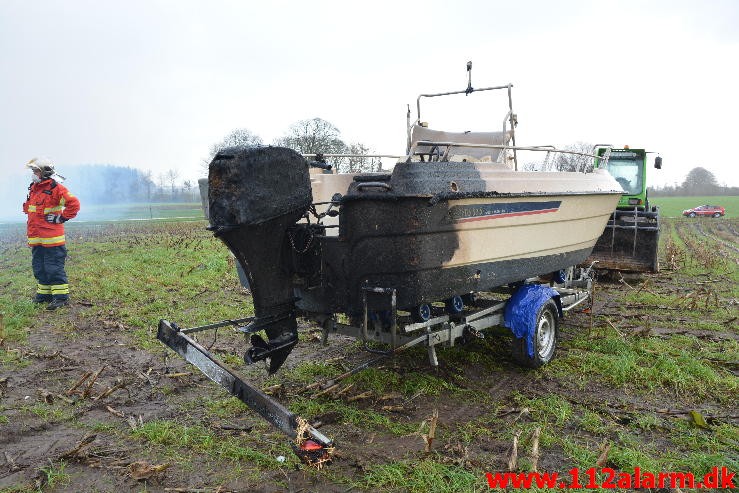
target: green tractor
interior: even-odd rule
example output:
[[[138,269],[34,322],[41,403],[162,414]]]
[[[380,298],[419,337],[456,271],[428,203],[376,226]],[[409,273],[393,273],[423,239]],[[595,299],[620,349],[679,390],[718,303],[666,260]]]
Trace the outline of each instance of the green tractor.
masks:
[[[595,245],[588,262],[598,261],[594,268],[613,271],[640,272],[658,272],[659,213],[658,208],[649,203],[647,191],[647,151],[643,149],[632,149],[626,146],[622,149],[615,149],[610,146],[597,145],[593,153],[601,158],[596,158],[595,167],[606,168],[622,187],[624,192],[603,233]],[[657,156],[654,161],[654,167],[661,170],[662,158]]]

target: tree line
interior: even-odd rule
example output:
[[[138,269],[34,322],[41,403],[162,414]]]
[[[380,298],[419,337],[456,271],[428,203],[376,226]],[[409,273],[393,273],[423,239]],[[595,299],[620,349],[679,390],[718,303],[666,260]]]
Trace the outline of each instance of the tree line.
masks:
[[[651,197],[684,196],[739,195],[739,187],[733,186],[719,185],[713,173],[702,167],[694,167],[687,175],[682,184],[677,183],[658,188],[649,187],[649,193]]]
[[[157,174],[149,170],[110,165],[79,165],[65,167],[65,175],[74,185],[73,190],[87,203],[99,204],[129,202],[175,202],[200,200],[197,182],[187,180],[180,182],[180,171],[173,168]],[[331,160],[337,167],[339,172],[372,172],[380,170],[380,159],[365,157],[372,151],[363,143],[346,143],[341,137],[339,130],[330,122],[317,118],[295,122],[282,137],[275,139],[272,145],[287,147],[303,154],[353,154],[358,156]],[[702,167],[696,167],[689,172],[682,183],[660,187],[649,187],[649,196],[688,196],[739,195],[739,187],[720,185],[712,172]],[[587,156],[555,153],[538,153],[540,161],[523,163],[524,170],[591,171],[593,167],[593,159]],[[232,131],[220,141],[210,146],[207,157],[202,160],[203,175],[207,175],[208,164],[221,149],[234,146],[257,146],[264,145],[262,138],[244,127]],[[567,146],[565,150],[589,154],[594,147],[590,143],[578,142]]]
[[[143,170],[123,166],[94,164],[65,166],[65,176],[73,185],[74,192],[87,204],[125,203],[130,202],[168,202],[199,201],[198,182],[188,180],[180,181],[181,174],[179,170],[174,168],[156,174],[150,170]],[[371,152],[368,146],[358,142],[348,143],[343,140],[337,127],[331,123],[320,118],[299,121],[290,126],[285,135],[275,140],[272,145],[291,148],[302,154],[351,154],[359,156],[331,159],[331,163],[336,165],[339,172],[366,172],[379,171],[381,164],[380,159],[365,157]],[[202,161],[203,175],[207,176],[207,166],[220,149],[235,146],[257,146],[264,145],[262,138],[246,128],[238,128],[229,133],[221,141],[211,145],[207,157]]]
[[[100,204],[136,202],[173,202],[198,200],[197,184],[187,180],[179,182],[180,173],[175,168],[155,175],[151,170],[144,171],[135,168],[112,165],[96,165],[77,165],[65,166],[64,175],[70,183],[70,187],[82,202],[90,204]]]
[[[331,161],[340,173],[357,172],[372,172],[379,171],[381,166],[381,159],[367,157],[371,152],[370,148],[364,144],[359,142],[347,143],[341,137],[339,129],[331,123],[320,118],[313,118],[299,121],[290,126],[285,135],[274,140],[272,145],[290,148],[301,154],[337,154],[354,155],[340,158],[332,158]],[[262,138],[245,128],[239,128],[226,135],[223,140],[211,146],[209,155],[202,163],[207,175],[207,166],[221,149],[234,146],[257,146],[264,145]]]

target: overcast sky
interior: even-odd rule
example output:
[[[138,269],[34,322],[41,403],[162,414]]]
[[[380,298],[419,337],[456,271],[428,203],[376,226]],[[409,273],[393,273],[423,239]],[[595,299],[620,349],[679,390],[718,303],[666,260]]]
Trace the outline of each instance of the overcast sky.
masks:
[[[155,175],[172,168],[179,168],[182,178],[197,179],[209,147],[237,127],[246,127],[269,144],[297,120],[318,117],[336,124],[346,142],[362,142],[378,153],[402,153],[405,149],[406,103],[414,109],[417,94],[466,88],[465,63],[473,60],[473,86],[513,84],[514,109],[519,116],[518,145],[565,145],[576,142],[623,144],[660,152],[665,166],[651,175],[654,185],[681,183],[689,169],[701,165],[714,173],[721,184],[739,185],[739,164],[735,149],[739,103],[739,0],[594,1],[510,0],[406,1],[162,1],[0,0],[0,180],[13,187],[28,180],[22,165],[38,154],[53,158],[62,174],[65,164],[105,163],[153,170]],[[469,128],[447,128],[442,118],[430,121],[430,127],[451,130],[498,130],[504,115],[495,109],[462,124]]]

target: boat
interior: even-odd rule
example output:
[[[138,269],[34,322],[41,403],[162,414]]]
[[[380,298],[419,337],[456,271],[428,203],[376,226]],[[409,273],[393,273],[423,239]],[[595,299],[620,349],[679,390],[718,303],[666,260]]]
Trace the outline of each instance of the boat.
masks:
[[[515,146],[516,115],[512,111],[511,84],[473,90],[471,80],[466,90],[418,96],[417,119],[408,119],[407,146],[391,172],[339,174],[331,172],[329,161],[342,155],[302,155],[291,149],[279,147],[233,147],[219,151],[209,166],[210,229],[227,245],[246,273],[254,304],[255,319],[242,330],[252,338],[244,359],[249,363],[268,359],[270,374],[280,368],[297,341],[297,315],[321,322],[343,314],[367,331],[367,314],[380,318],[406,311],[414,320],[429,320],[433,303],[443,302],[450,313],[461,311],[470,294],[517,283],[533,277],[552,275],[586,260],[602,232],[623,191],[610,174],[600,168],[590,173],[519,171],[518,156],[522,151],[559,152],[547,147]],[[493,132],[452,132],[432,129],[421,120],[420,101],[424,98],[496,90],[507,92],[509,109],[501,130]],[[257,333],[266,332],[266,341]]]

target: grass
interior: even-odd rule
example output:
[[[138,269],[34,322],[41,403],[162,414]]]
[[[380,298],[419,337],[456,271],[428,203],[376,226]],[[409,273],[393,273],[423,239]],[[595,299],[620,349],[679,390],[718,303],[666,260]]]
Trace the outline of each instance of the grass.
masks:
[[[42,475],[42,479],[44,486],[39,486],[39,491],[41,491],[47,487],[52,490],[56,486],[69,484],[70,480],[70,476],[66,471],[66,462],[60,461],[55,464],[49,459],[49,466],[41,468],[40,471]]]
[[[221,419],[232,419],[245,414],[249,414],[249,408],[241,401],[228,396],[228,397],[213,399],[205,399],[202,404],[210,416]]]
[[[690,307],[682,300],[680,293],[621,291],[620,304],[611,305],[630,318],[620,319],[618,313],[607,316],[615,327],[605,323],[605,317],[597,317],[593,333],[579,332],[565,342],[566,352],[540,371],[550,380],[568,380],[580,389],[595,388],[596,396],[602,389],[619,388],[627,395],[636,395],[639,402],[648,403],[657,395],[670,399],[670,408],[698,409],[710,402],[731,406],[739,389],[739,379],[722,363],[739,361],[739,345],[735,339],[708,340],[689,334],[678,334],[668,337],[635,336],[633,331],[643,329],[644,319],[640,313],[650,317],[652,326],[686,328],[690,330],[713,330],[719,333],[736,330],[722,322],[736,315],[736,309],[721,300],[723,296],[734,294],[734,287],[728,283],[716,286],[719,301],[706,306]],[[552,394],[545,397],[534,397],[514,393],[517,406],[529,409],[532,423],[522,423],[507,432],[510,437],[517,430],[524,438],[534,425],[543,428],[541,443],[544,448],[560,447],[573,463],[582,467],[592,467],[603,441],[613,444],[608,456],[608,466],[627,471],[639,466],[642,470],[681,470],[704,474],[717,464],[726,465],[735,471],[738,465],[731,452],[739,441],[739,427],[719,420],[707,430],[696,428],[688,419],[661,415],[645,410],[613,411],[607,402],[592,404],[573,400],[565,394]],[[734,279],[737,269],[719,274]],[[673,445],[667,447],[662,443],[666,436]],[[688,274],[683,270],[674,275]],[[647,436],[659,442],[651,443]]]
[[[375,490],[379,489],[384,490],[396,489],[411,493],[432,491],[437,492],[484,491],[486,488],[481,474],[474,474],[461,468],[437,462],[431,459],[424,459],[419,461],[396,462],[380,465],[370,466],[361,481],[357,482],[355,486]]]
[[[407,421],[401,422],[396,417],[387,415],[371,409],[364,408],[333,399],[313,399],[298,397],[291,401],[288,407],[294,413],[306,419],[310,420],[328,413],[336,413],[340,418],[339,422],[352,424],[364,430],[380,430],[398,436],[408,435],[417,431],[420,423]]]
[[[68,235],[68,256],[66,268],[70,281],[70,291],[73,299],[87,302],[92,306],[82,314],[84,319],[113,321],[135,329],[134,338],[143,349],[153,349],[159,345],[155,340],[155,328],[160,318],[167,318],[186,326],[216,319],[235,318],[253,313],[253,305],[239,285],[232,260],[226,248],[205,229],[205,221],[186,223],[111,226],[99,225],[86,227]],[[5,288],[0,293],[1,315],[0,336],[10,342],[25,343],[27,333],[40,309],[30,301],[35,289],[35,281],[31,273],[29,251],[16,243],[14,247],[0,244],[4,252],[0,265],[0,282]]]
[[[318,380],[324,380],[338,375],[344,372],[333,365],[320,362],[310,361],[304,361],[292,368],[284,371],[279,375],[272,376],[267,382],[268,385],[275,384],[281,382],[290,382],[297,385],[302,386]]]
[[[9,256],[0,255],[0,270],[3,274],[0,282],[5,288],[0,291],[0,340],[4,339],[9,342],[17,342],[24,343],[27,339],[28,331],[36,315],[41,307],[31,301],[35,293],[35,281],[24,290],[22,284],[27,278],[30,267],[30,253],[27,260],[29,266],[23,269]]]
[[[259,450],[246,446],[243,441],[235,437],[221,437],[216,435],[210,430],[200,425],[187,426],[168,420],[155,420],[146,423],[141,427],[132,432],[132,436],[143,440],[151,444],[161,445],[172,458],[191,458],[196,455],[205,454],[215,459],[243,462],[248,463],[260,469],[279,469],[283,467],[295,466],[299,461],[292,453],[288,445],[283,442],[273,445],[271,449]],[[276,456],[283,456],[287,459],[282,463],[276,460]],[[259,443],[266,445],[266,440]]]
[[[66,224],[67,231],[77,231],[85,228],[91,223],[119,222],[124,221],[147,221],[166,222],[194,220],[204,220],[202,207],[199,201],[192,202],[168,202],[97,204],[89,204],[83,203],[80,211],[75,219],[71,222]],[[0,234],[6,228],[16,229],[20,226],[24,226],[25,216],[19,216],[21,222],[0,222]]]
[[[370,390],[379,395],[391,392],[398,392],[409,397],[417,394],[422,395],[438,395],[443,392],[455,393],[460,391],[459,387],[446,380],[426,373],[413,372],[402,375],[391,370],[386,369],[368,368],[368,369],[352,376],[348,381],[354,383],[363,390]]]
[[[43,403],[38,403],[25,407],[26,411],[50,423],[69,420],[73,418],[74,415],[72,411],[62,405],[51,405]]]
[[[719,350],[729,350],[735,359],[738,355],[735,343],[729,343],[733,348],[719,348],[722,343],[705,342],[689,336],[676,336],[669,340],[658,338],[631,338],[625,340],[613,335],[602,339],[579,337],[571,341],[571,347],[581,351],[570,351],[564,356],[553,362],[546,371],[561,377],[571,374],[588,375],[590,379],[596,379],[618,388],[647,393],[666,390],[680,395],[689,402],[712,398],[725,403],[731,402],[735,397],[737,390],[737,379],[729,372],[716,366],[704,358]],[[725,359],[732,360],[731,355]]]
[[[78,216],[78,220],[95,221],[118,220],[149,220],[155,218],[163,218],[168,220],[185,218],[198,220],[203,219],[203,212],[200,202],[179,202],[177,203],[140,203],[97,205],[85,205]]]

